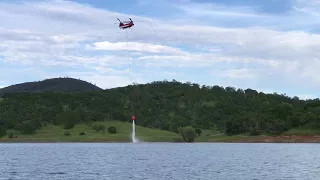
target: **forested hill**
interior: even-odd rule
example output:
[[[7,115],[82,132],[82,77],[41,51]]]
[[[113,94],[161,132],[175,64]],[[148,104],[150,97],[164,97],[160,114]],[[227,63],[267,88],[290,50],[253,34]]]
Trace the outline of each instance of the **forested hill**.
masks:
[[[109,89],[97,92],[69,93],[48,92],[40,93],[19,93],[9,94],[3,97],[0,101],[0,118],[5,129],[13,129],[21,131],[23,133],[34,133],[36,129],[40,128],[49,123],[60,124],[65,126],[65,128],[72,128],[75,124],[83,122],[89,124],[93,121],[112,120],[126,121],[130,122],[132,113],[136,116],[136,124],[144,126],[177,132],[178,127],[185,126],[192,126],[207,129],[219,129],[222,133],[231,134],[249,133],[255,135],[263,133],[272,134],[279,134],[294,127],[310,124],[315,127],[320,125],[320,103],[318,99],[306,101],[300,100],[297,97],[291,98],[284,95],[274,94],[267,94],[250,89],[243,90],[231,87],[207,86],[199,86],[198,84],[186,83],[181,83],[173,80],[172,82],[164,81],[138,85],[132,85],[125,87]]]
[[[18,84],[13,85],[0,89],[0,95],[6,93],[27,92],[46,92],[44,91],[53,92],[76,92],[93,91],[97,91],[102,90],[102,89],[92,84],[82,80],[71,78],[54,78],[50,79],[47,79],[42,81],[34,82],[29,82]]]

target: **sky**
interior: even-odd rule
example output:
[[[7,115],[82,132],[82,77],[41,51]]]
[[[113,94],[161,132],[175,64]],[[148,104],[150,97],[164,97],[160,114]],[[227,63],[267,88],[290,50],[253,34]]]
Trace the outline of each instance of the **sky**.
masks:
[[[296,96],[305,99],[319,97],[320,77],[320,1],[316,0],[154,0],[107,0],[103,1],[99,0],[48,0],[44,1],[38,0],[0,0],[0,87],[24,82],[37,81],[49,78],[60,77],[79,78],[95,84],[103,89],[129,85],[134,82],[141,83],[174,79],[178,81],[196,83],[210,86],[217,85],[225,87],[230,86],[244,89],[249,88],[268,93],[286,94],[291,97]],[[136,25],[127,30],[119,29],[117,17],[125,22],[130,17]]]

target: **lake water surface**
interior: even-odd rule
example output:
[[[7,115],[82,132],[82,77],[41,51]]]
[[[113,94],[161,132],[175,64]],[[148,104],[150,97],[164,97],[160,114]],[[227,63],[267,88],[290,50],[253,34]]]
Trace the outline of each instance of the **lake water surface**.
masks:
[[[320,178],[320,144],[252,144],[204,143],[187,144],[179,143],[139,143],[135,144],[127,143],[23,143],[9,144],[5,143],[0,145],[0,179],[47,180],[66,180],[70,179],[75,180],[100,180],[104,179],[121,180],[133,179],[178,180],[212,180],[216,179],[221,180],[277,180],[288,179],[315,180]]]

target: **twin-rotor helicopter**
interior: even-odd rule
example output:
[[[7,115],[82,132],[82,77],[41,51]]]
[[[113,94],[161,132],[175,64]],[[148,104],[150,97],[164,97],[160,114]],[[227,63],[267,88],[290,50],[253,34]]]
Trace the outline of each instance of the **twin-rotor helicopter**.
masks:
[[[131,18],[128,19],[131,21],[122,21],[118,18],[117,18],[120,23],[119,22],[119,27],[120,29],[124,29],[131,28],[133,25],[134,27],[134,24]]]

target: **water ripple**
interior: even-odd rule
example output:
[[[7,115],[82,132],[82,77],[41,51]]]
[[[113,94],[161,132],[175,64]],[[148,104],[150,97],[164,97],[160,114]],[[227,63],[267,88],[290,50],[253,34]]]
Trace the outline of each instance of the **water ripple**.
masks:
[[[197,144],[151,143],[131,144],[122,143],[118,144],[114,143],[110,144],[98,143],[44,143],[42,144],[22,143],[20,144],[0,144],[0,179],[24,179],[37,180],[48,179],[52,180],[69,179],[83,180],[94,179],[110,179],[114,180],[137,179],[175,180],[194,179],[209,180],[213,179],[226,180],[283,180],[287,179],[294,180],[312,180],[320,178],[320,154],[319,156],[320,145],[316,144],[242,144],[214,143],[210,144],[202,143]]]

